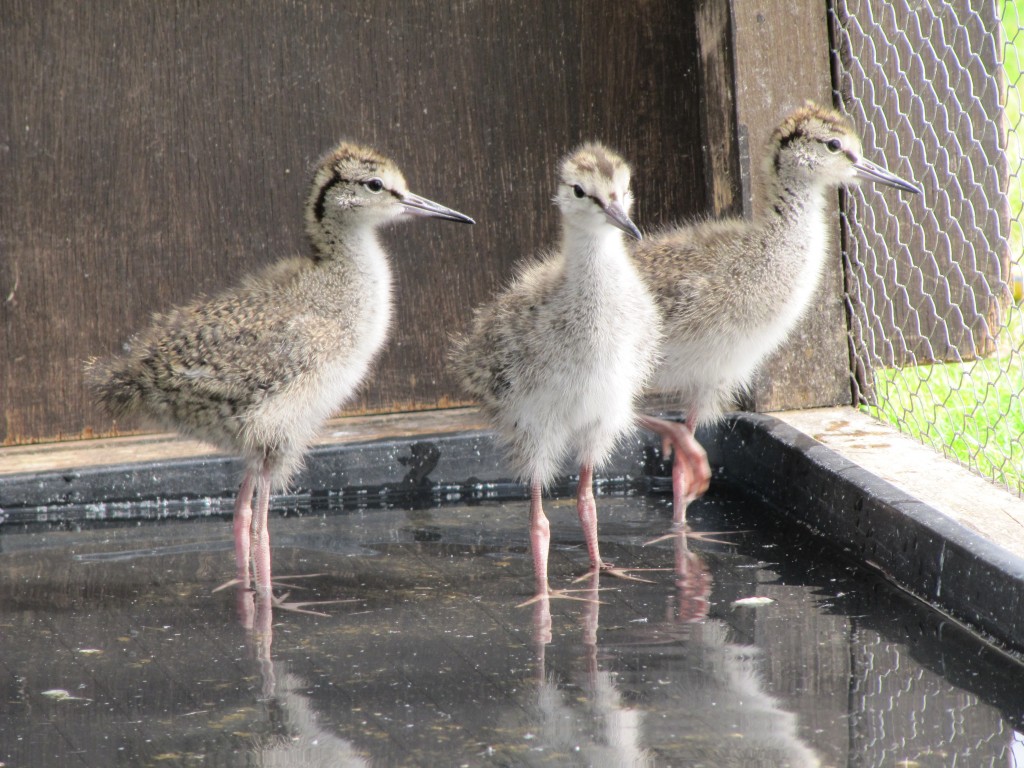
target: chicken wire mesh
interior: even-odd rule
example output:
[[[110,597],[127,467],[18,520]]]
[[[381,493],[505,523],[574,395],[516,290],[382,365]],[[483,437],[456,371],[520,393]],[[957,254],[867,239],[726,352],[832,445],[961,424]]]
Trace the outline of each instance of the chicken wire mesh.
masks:
[[[902,662],[907,646],[891,641],[875,629],[863,626],[855,632],[851,650],[851,674],[850,767],[898,766],[934,768],[1017,768],[1021,754],[1021,737],[994,708],[986,707],[977,695],[950,681],[932,668]],[[946,718],[928,717],[926,713],[947,712]]]
[[[923,187],[922,196],[900,195],[866,184],[843,195],[843,246],[854,400],[873,414],[1024,497],[1024,365],[1024,322],[1019,304],[1024,218],[1022,211],[1021,96],[1024,59],[1024,0],[951,0],[832,0],[829,7],[835,101],[862,131],[866,155]]]

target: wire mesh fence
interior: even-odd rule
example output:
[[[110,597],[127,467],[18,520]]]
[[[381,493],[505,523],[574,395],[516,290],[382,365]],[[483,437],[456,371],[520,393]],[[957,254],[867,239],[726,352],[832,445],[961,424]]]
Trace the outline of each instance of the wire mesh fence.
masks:
[[[1024,497],[1024,321],[1019,303],[1024,236],[1021,93],[1024,88],[1024,0],[895,0],[831,0],[829,8],[835,100],[862,132],[866,154],[905,178],[916,179],[925,194],[902,197],[865,185],[844,195],[843,246],[854,400],[873,414]]]

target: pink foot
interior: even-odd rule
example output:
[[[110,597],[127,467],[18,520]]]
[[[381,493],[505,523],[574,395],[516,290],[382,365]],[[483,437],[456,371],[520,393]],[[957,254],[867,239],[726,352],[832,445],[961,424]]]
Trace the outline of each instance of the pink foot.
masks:
[[[696,440],[690,424],[667,421],[646,415],[637,418],[640,425],[661,435],[664,455],[673,455],[672,477],[673,495],[673,529],[684,530],[688,504],[706,491],[710,485],[711,472],[706,452]],[[694,420],[695,415],[691,413],[690,422]]]
[[[604,575],[625,580],[646,583],[657,583],[652,580],[632,575],[631,574],[643,572],[665,571],[672,570],[668,568],[620,568],[606,562],[602,562],[599,567],[592,567],[585,573],[573,581],[573,583],[580,583],[592,578],[595,574]]]
[[[696,440],[690,424],[669,421],[642,414],[637,420],[640,425],[655,432],[661,436],[663,441],[663,450],[666,456],[673,454],[673,485],[674,499],[691,500],[703,494],[710,485],[711,472],[706,452]]]

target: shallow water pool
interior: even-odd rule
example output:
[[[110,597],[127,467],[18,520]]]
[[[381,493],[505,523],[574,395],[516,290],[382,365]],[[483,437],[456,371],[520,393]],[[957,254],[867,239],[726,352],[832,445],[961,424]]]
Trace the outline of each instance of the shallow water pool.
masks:
[[[289,601],[346,600],[318,607],[323,616],[260,608],[255,617],[232,590],[211,591],[233,573],[231,529],[223,516],[143,522],[9,525],[0,528],[0,761],[6,766],[494,765],[667,766],[1024,766],[1024,667],[799,531],[781,525],[771,511],[738,492],[719,487],[689,510],[695,530],[726,533],[643,544],[667,531],[671,505],[668,497],[616,491],[598,497],[603,555],[618,566],[657,569],[635,573],[647,581],[589,580],[573,585],[584,600],[551,600],[550,623],[537,607],[516,608],[532,592],[525,500],[364,508],[340,497],[292,499],[271,520],[275,576],[290,576]],[[551,583],[566,587],[587,568],[572,499],[547,501],[552,524]]]

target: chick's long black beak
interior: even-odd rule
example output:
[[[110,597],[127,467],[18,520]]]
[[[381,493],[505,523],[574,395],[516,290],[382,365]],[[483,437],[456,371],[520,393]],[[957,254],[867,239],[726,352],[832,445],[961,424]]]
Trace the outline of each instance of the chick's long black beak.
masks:
[[[611,224],[637,240],[642,240],[642,236],[639,230],[631,220],[622,206],[618,201],[613,201],[603,208],[606,217]]]
[[[461,213],[415,194],[408,192],[401,196],[401,201],[407,214],[416,216],[433,217],[462,223],[475,224],[473,219]]]
[[[853,165],[859,178],[864,179],[906,191],[918,194],[922,193],[921,188],[899,177],[878,165],[860,157]]]

